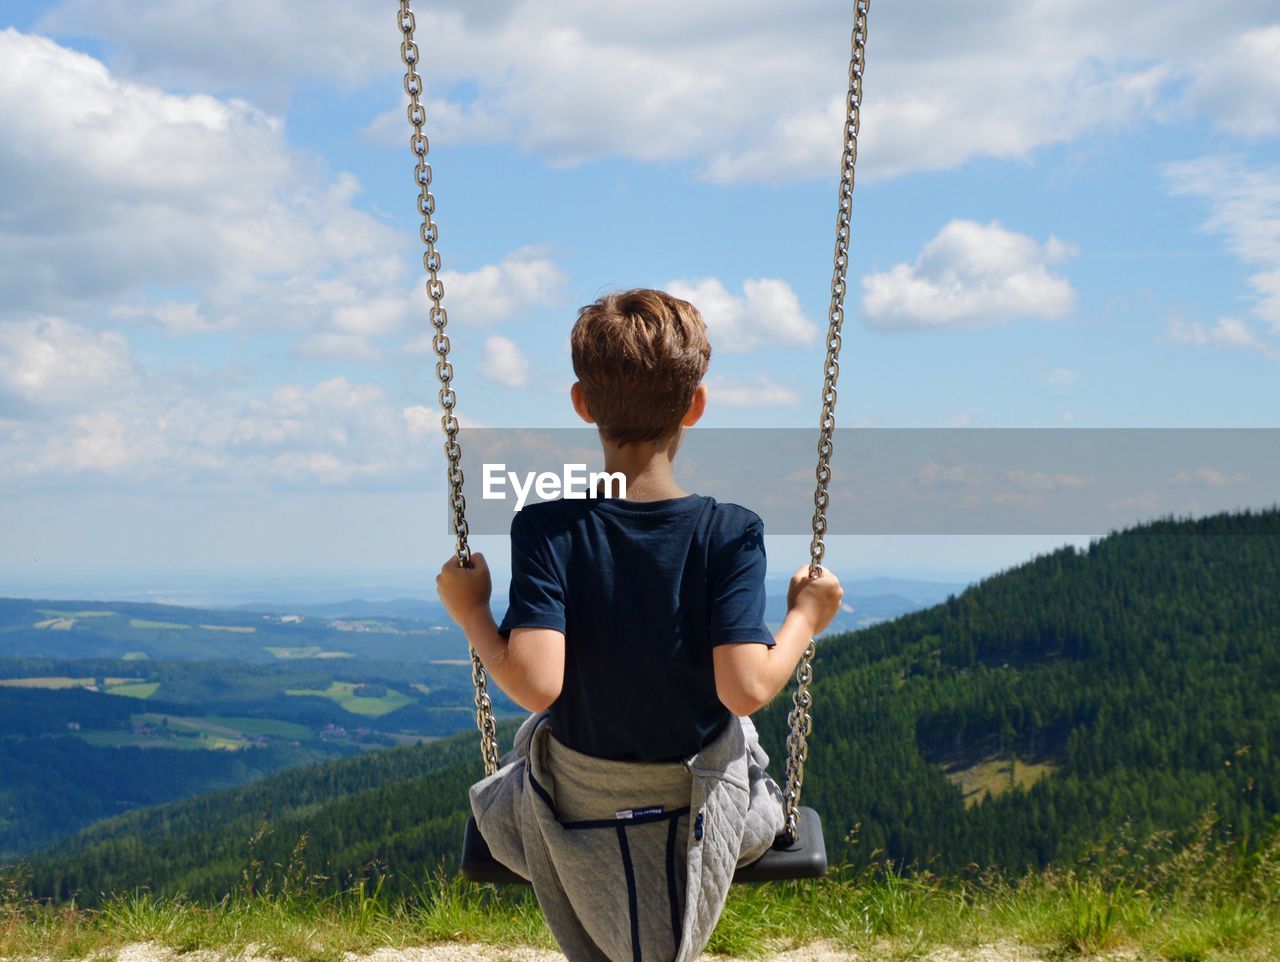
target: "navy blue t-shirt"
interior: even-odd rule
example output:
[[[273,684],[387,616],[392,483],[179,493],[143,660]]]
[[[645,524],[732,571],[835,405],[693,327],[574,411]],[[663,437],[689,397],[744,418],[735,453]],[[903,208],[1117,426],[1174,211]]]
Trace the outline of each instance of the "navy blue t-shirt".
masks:
[[[567,639],[563,691],[550,710],[550,724],[557,738],[572,749],[601,758],[664,762],[693,755],[716,737],[732,716],[717,697],[711,648],[724,643],[752,642],[776,644],[764,621],[766,561],[762,519],[744,507],[693,494],[679,498],[648,502],[594,498],[552,501],[529,505],[515,515],[511,530],[512,563],[509,608],[498,630],[505,636],[518,627],[546,627],[562,631]]]

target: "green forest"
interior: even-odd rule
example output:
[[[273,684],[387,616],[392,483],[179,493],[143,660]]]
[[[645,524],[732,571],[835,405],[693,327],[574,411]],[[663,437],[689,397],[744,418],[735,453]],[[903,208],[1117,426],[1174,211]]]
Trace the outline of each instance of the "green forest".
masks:
[[[385,662],[360,659],[286,659],[267,664],[231,661],[10,658],[0,658],[0,861],[51,844],[102,818],[142,807],[243,784],[284,769],[470,729],[473,715],[469,665]],[[515,710],[499,696],[499,711]]]
[[[1211,808],[1220,816],[1219,830],[1250,843],[1280,814],[1280,764],[1274,740],[1280,717],[1280,511],[1160,521],[1101,539],[1083,550],[1067,547],[987,579],[936,606],[858,632],[821,639],[815,666],[815,721],[804,799],[822,814],[832,860],[863,866],[883,857],[948,873],[992,867],[1013,871],[1073,861],[1095,845],[1118,848],[1157,829],[1183,831]],[[427,745],[410,746],[286,771],[250,785],[104,820],[33,858],[30,875],[34,895],[92,903],[103,893],[136,887],[209,899],[302,863],[334,891],[369,873],[387,874],[388,891],[410,891],[431,870],[454,859],[467,809],[467,786],[481,774],[474,733]],[[756,716],[779,778],[788,698],[784,695]]]

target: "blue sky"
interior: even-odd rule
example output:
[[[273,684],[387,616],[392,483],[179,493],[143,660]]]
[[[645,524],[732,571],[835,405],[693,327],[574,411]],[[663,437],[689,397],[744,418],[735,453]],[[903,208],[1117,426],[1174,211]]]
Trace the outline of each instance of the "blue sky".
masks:
[[[439,529],[442,472],[421,286],[394,3],[336,0],[167,4],[154,0],[0,4],[0,356],[0,578],[19,589],[273,577],[427,579],[450,549]],[[1147,427],[1276,426],[1280,382],[1280,15],[1265,2],[984,2],[979,8],[923,0],[872,8],[840,410],[842,426]],[[711,426],[792,426],[814,424],[829,278],[849,10],[817,0],[778,4],[503,0],[418,4],[442,245],[463,422],[501,427],[569,425],[567,332],[577,308],[610,287],[665,286],[692,298],[708,318],[713,344]],[[838,539],[829,552],[836,570],[976,574],[1012,563],[1061,539]],[[804,560],[799,539],[777,539],[769,548],[780,573]],[[503,538],[478,544],[501,566]]]

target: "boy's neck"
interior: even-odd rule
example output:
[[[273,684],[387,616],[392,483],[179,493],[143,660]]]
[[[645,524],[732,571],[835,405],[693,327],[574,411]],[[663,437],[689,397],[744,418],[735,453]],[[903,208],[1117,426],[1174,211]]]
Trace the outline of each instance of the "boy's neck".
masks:
[[[687,494],[675,480],[673,468],[674,457],[679,445],[679,435],[672,438],[649,442],[633,443],[622,446],[602,439],[605,472],[620,473],[626,478],[626,499],[634,501],[655,501],[682,497]]]

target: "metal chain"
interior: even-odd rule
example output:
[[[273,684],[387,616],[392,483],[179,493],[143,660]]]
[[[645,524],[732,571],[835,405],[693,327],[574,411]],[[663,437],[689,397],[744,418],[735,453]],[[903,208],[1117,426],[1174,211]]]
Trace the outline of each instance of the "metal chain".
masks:
[[[809,578],[821,577],[827,527],[826,513],[828,505],[839,365],[851,228],[851,221],[857,153],[868,16],[870,0],[856,0],[854,25],[851,38],[851,52],[843,153],[842,157],[830,306],[819,435]],[[796,669],[797,687],[788,721],[785,803],[785,835],[794,841],[798,832],[798,811],[808,753],[807,737],[812,733],[812,697],[808,689],[813,677],[812,664],[816,649],[811,639]]]
[[[415,20],[408,0],[401,0],[397,23],[402,33],[401,58],[405,67],[404,88],[409,100],[407,116],[413,130],[409,143],[416,160],[414,179],[419,189],[418,210],[422,217],[420,235],[425,247],[423,266],[427,276],[426,291],[432,303],[428,316],[435,331],[432,344],[437,360],[435,370],[440,384],[439,399],[443,414],[441,420],[445,438],[444,449],[448,466],[449,502],[452,524],[456,538],[456,554],[460,566],[470,566],[471,554],[468,542],[469,528],[466,520],[458,420],[455,414],[456,395],[452,387],[453,369],[449,361],[450,341],[446,333],[447,314],[443,305],[444,287],[439,275],[442,265],[441,255],[437,248],[438,228],[434,221],[435,199],[431,191],[432,169],[427,160],[429,142],[425,132],[426,114],[422,103],[423,85],[417,70],[419,50],[414,40]],[[488,693],[487,674],[475,649],[469,646],[475,692],[476,723],[481,735],[481,748],[486,774],[495,773],[500,765],[492,702]]]

